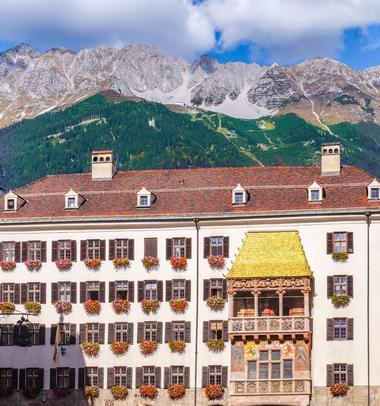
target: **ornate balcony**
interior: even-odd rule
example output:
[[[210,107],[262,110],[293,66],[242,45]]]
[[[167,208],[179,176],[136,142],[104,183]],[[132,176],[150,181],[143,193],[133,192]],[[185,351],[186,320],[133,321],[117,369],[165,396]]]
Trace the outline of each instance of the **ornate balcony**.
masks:
[[[269,395],[311,395],[311,382],[307,379],[285,379],[283,380],[261,380],[257,381],[253,380],[232,380],[229,387],[231,391],[231,395],[254,395],[258,396]]]

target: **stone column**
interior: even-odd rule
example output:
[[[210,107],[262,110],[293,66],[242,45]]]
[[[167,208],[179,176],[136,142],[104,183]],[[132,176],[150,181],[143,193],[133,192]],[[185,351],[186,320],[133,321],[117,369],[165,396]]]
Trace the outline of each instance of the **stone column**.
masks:
[[[277,295],[278,293],[279,299],[279,316],[282,317],[283,315],[283,295],[285,294],[285,290],[282,288],[281,288],[276,291]]]
[[[304,314],[306,317],[310,317],[310,307],[309,303],[310,299],[310,289],[308,288],[303,290],[304,296]]]

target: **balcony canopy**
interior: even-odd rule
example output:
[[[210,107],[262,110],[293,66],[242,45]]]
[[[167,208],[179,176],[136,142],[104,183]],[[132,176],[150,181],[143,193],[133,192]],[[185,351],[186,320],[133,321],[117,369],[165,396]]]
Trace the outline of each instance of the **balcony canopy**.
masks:
[[[246,237],[234,263],[226,278],[232,279],[292,277],[306,277],[312,275],[309,265],[307,261],[299,235],[297,231],[289,232],[250,232],[246,234]]]

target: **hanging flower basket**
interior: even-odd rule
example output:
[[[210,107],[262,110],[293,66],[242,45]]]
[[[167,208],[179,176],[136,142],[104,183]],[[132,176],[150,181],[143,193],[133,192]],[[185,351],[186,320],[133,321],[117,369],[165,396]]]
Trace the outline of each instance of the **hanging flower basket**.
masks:
[[[57,267],[60,271],[66,271],[71,269],[72,265],[72,261],[69,259],[59,259],[55,261],[55,263]]]
[[[331,297],[331,301],[333,304],[335,308],[342,308],[348,306],[350,302],[350,296],[348,295],[344,294],[342,295],[335,295]]]
[[[219,339],[208,339],[207,344],[208,347],[211,351],[216,352],[220,352],[224,350],[225,344],[223,340]]]
[[[98,356],[100,352],[100,347],[99,343],[95,342],[90,342],[86,341],[82,343],[82,349],[85,354],[90,357],[94,358]]]
[[[172,353],[173,352],[182,353],[185,351],[186,347],[186,342],[183,340],[173,340],[169,341],[169,347]]]
[[[39,395],[40,391],[40,389],[36,388],[26,387],[28,388],[24,388],[22,391],[23,396],[27,399],[34,399]]]
[[[111,387],[111,392],[115,400],[122,400],[126,398],[128,394],[128,388],[125,386],[119,385],[115,385]]]
[[[54,389],[55,396],[58,398],[62,398],[66,397],[70,394],[71,390],[69,387],[61,388],[58,387]]]
[[[101,305],[99,301],[97,300],[87,300],[84,304],[85,311],[89,314],[96,315],[94,314],[99,314],[101,309]]]
[[[154,385],[141,385],[139,389],[140,396],[144,398],[154,399],[156,398],[158,394],[158,390],[156,386]]]
[[[84,396],[88,398],[94,399],[99,397],[99,395],[100,391],[98,386],[94,385],[90,386],[86,386],[84,390]]]
[[[149,299],[145,299],[141,301],[141,305],[142,311],[146,314],[155,313],[153,314],[157,313],[158,310],[160,306],[160,302],[157,300]]]
[[[101,265],[101,260],[97,258],[92,258],[94,259],[87,259],[84,261],[87,268],[91,269],[92,270],[99,270],[99,269]]]
[[[119,341],[113,341],[110,346],[112,352],[116,355],[121,355],[125,354],[128,350],[129,349],[129,345],[127,342]]]
[[[178,271],[182,271],[186,269],[187,265],[187,261],[186,257],[181,257],[173,256],[171,257],[170,258],[170,262],[173,269]]]
[[[337,383],[335,384],[334,384],[330,387],[330,391],[333,396],[337,397],[341,396],[345,396],[348,392],[349,388],[349,386],[345,384],[341,384]]]
[[[215,400],[220,399],[223,397],[224,389],[222,385],[216,384],[210,384],[206,386],[204,391],[206,396],[209,400]]]
[[[15,304],[11,302],[0,302],[0,312],[3,313],[10,314],[14,312],[15,308]]]
[[[222,297],[216,296],[212,296],[207,299],[207,304],[211,310],[215,311],[219,311],[223,310],[225,305],[225,301]]]
[[[130,304],[128,300],[122,299],[117,299],[113,301],[112,304],[114,310],[117,314],[124,313],[128,313],[130,306]]]
[[[41,311],[41,305],[39,302],[29,301],[25,303],[24,302],[24,307],[27,312],[35,314],[39,314]]]
[[[150,355],[157,350],[158,346],[157,342],[156,341],[146,340],[142,340],[139,345],[141,353],[146,356]]]
[[[209,264],[212,269],[223,269],[225,265],[225,260],[224,256],[220,255],[209,255],[207,258],[207,260]]]
[[[143,265],[145,268],[145,269],[149,271],[158,268],[159,264],[159,260],[157,257],[149,256],[144,256],[142,260]]]
[[[346,262],[348,260],[349,256],[347,252],[333,252],[332,254],[332,258],[334,262]]]
[[[172,310],[176,313],[184,313],[186,310],[188,306],[188,302],[184,299],[171,299],[169,303]]]
[[[72,305],[70,302],[66,301],[56,301],[54,304],[54,305],[56,309],[57,313],[62,314],[69,314],[72,310]]]
[[[42,265],[41,261],[39,260],[31,260],[29,259],[24,262],[24,263],[26,267],[29,271],[37,271],[41,269]]]
[[[16,267],[16,262],[14,261],[0,261],[0,266],[3,271],[11,271],[15,269]]]
[[[184,397],[186,392],[185,385],[181,384],[173,384],[168,387],[168,394],[171,400],[172,399],[179,399]]]
[[[128,258],[127,257],[124,257],[120,258],[114,258],[113,260],[113,264],[116,269],[124,269],[130,266],[130,262]]]

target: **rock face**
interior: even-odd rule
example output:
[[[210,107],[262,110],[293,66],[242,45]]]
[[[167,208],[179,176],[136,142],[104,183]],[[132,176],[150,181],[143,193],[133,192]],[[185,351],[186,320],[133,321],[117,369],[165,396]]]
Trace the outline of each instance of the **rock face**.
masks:
[[[344,121],[357,122],[364,120],[376,121],[380,110],[380,67],[375,67],[359,72],[339,62],[324,58],[311,59],[292,67],[282,67],[277,64],[267,67],[237,62],[221,64],[209,56],[202,56],[191,64],[182,59],[175,58],[161,54],[152,47],[133,44],[120,49],[105,46],[76,52],[66,49],[59,48],[40,53],[24,43],[0,54],[0,126],[4,127],[24,118],[30,118],[47,111],[72,104],[98,92],[110,89],[127,96],[136,96],[166,104],[180,103],[220,112],[243,118],[256,118],[260,116],[277,113],[294,112],[304,118],[319,124]]]

